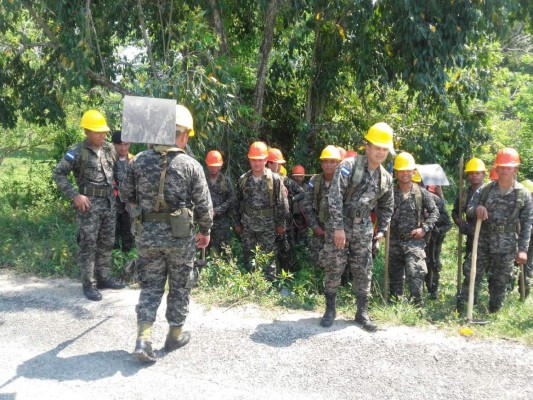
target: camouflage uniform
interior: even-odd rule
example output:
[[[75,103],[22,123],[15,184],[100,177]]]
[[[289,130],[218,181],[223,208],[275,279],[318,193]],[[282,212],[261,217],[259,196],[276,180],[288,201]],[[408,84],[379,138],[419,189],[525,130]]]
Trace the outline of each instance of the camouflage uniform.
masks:
[[[131,229],[132,228],[129,204],[122,200],[118,191],[120,187],[123,183],[126,175],[129,161],[134,155],[129,154],[127,158],[123,160],[117,159],[116,163],[117,165],[117,183],[114,190],[116,199],[116,219],[115,238],[114,249],[120,249],[125,253],[130,251],[135,245],[134,238]]]
[[[292,216],[293,226],[292,241],[296,244],[302,242],[307,245],[308,243],[307,229],[309,216],[305,214],[303,200],[295,200],[293,197],[292,212]],[[301,185],[297,183],[305,192],[308,187],[306,183],[302,183]]]
[[[307,197],[311,200],[313,208],[313,212],[308,219],[310,228],[313,230],[320,227],[326,231],[326,224],[329,218],[329,214],[328,193],[332,182],[326,182],[324,179],[323,174],[314,174],[311,178],[308,184]],[[320,257],[320,253],[324,246],[325,236],[318,236],[314,235],[311,237],[309,250],[312,260],[318,261]],[[321,268],[325,267],[321,264],[319,264]]]
[[[214,216],[213,223],[211,230],[211,236],[209,248],[212,248],[219,253],[220,253],[223,247],[230,244],[230,215],[233,211],[235,199],[234,189],[231,180],[223,174],[219,173],[214,183],[207,176],[207,181],[213,205]]]
[[[53,170],[53,177],[60,191],[71,200],[78,194],[86,195],[92,204],[86,213],[76,211],[76,219],[79,232],[79,244],[78,265],[81,271],[82,284],[84,288],[96,287],[97,282],[105,281],[109,279],[111,264],[111,252],[113,247],[115,234],[115,200],[113,194],[113,181],[116,177],[116,154],[113,145],[107,142],[97,151],[92,149],[86,140],[71,147]],[[78,188],[73,185],[69,179],[69,172],[73,172]],[[82,161],[82,157],[87,159]]]
[[[489,294],[490,298],[489,305],[489,310],[494,313],[503,305],[506,289],[512,280],[514,261],[518,251],[523,251],[527,253],[531,234],[531,227],[533,216],[533,209],[531,195],[524,196],[524,204],[518,204],[518,209],[515,214],[519,190],[528,191],[521,184],[515,181],[512,187],[504,193],[501,192],[497,180],[485,185],[486,189],[478,189],[467,208],[467,215],[472,218],[476,218],[476,209],[482,202],[481,195],[483,190],[488,190],[488,197],[484,204],[490,218],[482,222],[478,243],[475,288],[474,292],[476,298],[485,272],[488,272]],[[459,300],[463,302],[467,300],[470,280],[471,253],[468,260],[465,264],[463,284]],[[518,225],[520,226],[520,233],[516,234]]]
[[[311,215],[313,211],[306,195],[306,191],[295,181],[285,176],[279,175],[287,191],[289,211],[285,224],[286,228],[286,233],[281,244],[281,238],[278,238],[278,260],[282,268],[292,271],[295,269],[294,253],[293,249],[294,245],[294,225],[293,216],[295,203],[300,207],[301,215],[307,216]]]
[[[445,201],[438,196],[430,192],[428,192],[434,200],[439,212],[439,217],[432,231],[430,232],[428,240],[426,240],[427,245],[425,250],[426,256],[426,263],[428,272],[425,278],[428,293],[431,297],[436,298],[438,292],[440,273],[442,266],[440,255],[442,250],[442,246],[446,233],[451,229],[452,223],[449,214],[447,210]]]
[[[187,238],[173,238],[171,225],[168,220],[168,214],[184,206],[190,209],[194,207],[194,218],[202,235],[209,235],[212,224],[212,205],[206,180],[201,165],[182,151],[168,151],[168,164],[164,185],[164,199],[168,208],[156,212],[155,208],[159,190],[160,177],[162,173],[162,155],[153,148],[140,153],[132,161],[120,195],[129,202],[136,204],[142,211],[142,229],[136,233],[136,242],[139,258],[137,263],[141,289],[139,302],[136,308],[138,322],[154,323],[165,289],[165,285],[168,276],[169,288],[167,303],[166,318],[170,326],[180,327],[184,324],[188,311],[190,292],[196,281],[198,272],[194,266],[195,249],[194,228]],[[156,220],[165,216],[167,220]]]
[[[390,292],[391,298],[403,296],[404,276],[409,288],[411,297],[416,304],[421,304],[424,280],[427,271],[424,248],[426,243],[424,239],[414,239],[410,233],[415,229],[422,227],[427,234],[433,229],[439,217],[439,212],[434,200],[427,190],[413,185],[408,196],[404,197],[402,190],[396,185],[394,189],[394,212],[391,218],[389,256]],[[416,190],[420,190],[421,198],[420,208],[416,204]],[[423,216],[425,210],[429,216],[424,220]]]
[[[465,263],[472,250],[472,246],[474,233],[474,229],[476,222],[476,217],[474,216],[472,217],[467,215],[464,217],[469,203],[476,192],[469,186],[463,196],[463,199],[459,199],[459,193],[456,197],[452,211],[452,218],[454,221],[458,219],[462,219],[463,223],[459,226],[458,226],[460,233],[466,236],[465,257]],[[463,271],[464,269],[464,262],[463,264]]]
[[[378,214],[378,232],[385,232],[393,211],[393,201],[392,178],[388,172],[381,166],[370,175],[365,155],[354,158],[348,158],[342,161],[336,170],[331,183],[328,194],[329,209],[330,217],[326,225],[326,234],[324,247],[320,254],[321,264],[325,267],[324,282],[324,289],[326,294],[335,294],[340,283],[347,262],[353,277],[353,289],[359,303],[360,299],[368,301],[371,286],[372,270],[372,241],[374,233],[374,228],[370,218],[370,212],[375,206]],[[361,181],[356,187],[351,197],[346,204],[344,200],[353,183],[352,180],[357,160],[363,156],[364,172]],[[346,244],[344,249],[337,249],[334,243],[334,233],[335,229],[344,229],[346,236]],[[386,182],[382,182],[383,176]]]
[[[530,238],[530,242],[528,250],[528,257],[527,262],[524,266],[525,278],[524,276],[525,282],[525,296],[528,297],[530,292],[531,283],[531,279],[533,276],[533,244],[531,239]],[[533,237],[533,228],[531,237],[532,239]],[[521,284],[520,282],[519,287],[519,289]]]
[[[276,226],[284,226],[288,212],[288,206],[287,197],[279,175],[266,168],[264,175],[257,180],[250,171],[241,176],[238,183],[234,215],[236,226],[242,226],[241,234],[245,267],[249,272],[254,268],[253,252],[258,245],[264,253],[273,253],[264,271],[266,278],[273,281],[276,277]],[[269,175],[272,180],[272,194],[269,189]]]

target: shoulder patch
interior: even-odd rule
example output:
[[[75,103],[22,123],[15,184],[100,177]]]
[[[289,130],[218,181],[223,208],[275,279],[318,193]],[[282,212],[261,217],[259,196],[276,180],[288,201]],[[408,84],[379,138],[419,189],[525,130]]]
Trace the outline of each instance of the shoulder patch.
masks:
[[[66,152],[64,158],[68,161],[70,162],[74,160],[75,156],[73,152],[70,150]]]
[[[308,187],[312,188],[314,187],[314,183],[315,179],[312,179],[315,177],[312,177],[308,183]]]
[[[343,164],[340,169],[341,174],[346,177],[350,175],[351,171],[352,170],[348,167],[344,165]]]

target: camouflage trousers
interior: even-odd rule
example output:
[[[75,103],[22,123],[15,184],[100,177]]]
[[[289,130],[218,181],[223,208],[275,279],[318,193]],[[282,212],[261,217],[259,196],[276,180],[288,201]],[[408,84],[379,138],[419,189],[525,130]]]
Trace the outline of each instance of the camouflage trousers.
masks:
[[[317,264],[320,268],[324,268],[323,264],[320,261],[320,255],[324,247],[325,241],[325,236],[315,236],[313,233],[309,240],[309,252],[312,262]]]
[[[230,246],[230,226],[228,218],[215,218],[211,230],[210,238],[211,237],[209,246],[207,250],[213,249],[215,251],[220,254],[225,246]]]
[[[138,246],[138,256],[137,265],[141,290],[138,304],[136,308],[138,322],[154,322],[165,291],[165,286],[168,277],[168,285],[169,289],[167,297],[166,319],[171,326],[181,327],[184,323],[189,311],[189,295],[198,277],[198,272],[194,265],[195,247],[193,239],[183,241],[183,243],[174,247],[150,247]]]
[[[111,267],[111,254],[113,247],[115,236],[115,204],[114,199],[95,197],[90,197],[91,205],[89,211],[84,213],[77,211],[76,218],[79,235],[78,236],[79,251],[78,258],[78,265],[80,269],[82,283],[84,287],[91,287],[95,285],[97,280],[105,280],[109,278]]]
[[[476,269],[476,276],[474,286],[474,302],[477,302],[480,287],[486,274],[488,279],[490,304],[492,308],[497,309],[503,305],[507,288],[512,283],[513,275],[514,261],[516,256],[516,252],[499,254],[490,251],[490,247],[482,246],[478,246]],[[468,292],[470,284],[470,272],[472,264],[472,253],[463,265],[463,273],[464,277],[459,300],[464,302],[468,301]]]
[[[308,237],[307,232],[308,228],[307,226],[307,222],[302,214],[293,214],[293,222],[292,235],[292,239],[295,244],[302,242],[306,244],[308,243]]]
[[[296,271],[296,266],[294,252],[293,230],[291,225],[286,225],[288,227],[284,235],[276,235],[277,257],[278,265],[286,271]]]
[[[131,230],[132,226],[131,216],[127,209],[126,204],[121,202],[117,202],[116,206],[117,210],[116,215],[116,220],[115,237],[114,248],[122,251],[126,253],[135,247],[135,240]]]
[[[411,297],[416,301],[422,300],[424,278],[427,273],[427,268],[425,260],[426,255],[424,249],[426,241],[413,239],[409,240],[401,240],[391,238],[389,249],[389,267],[390,285],[389,292],[392,297],[396,297],[403,296],[404,290],[404,280],[409,289]]]
[[[372,250],[373,226],[369,218],[364,220],[360,223],[351,223],[351,219],[345,219],[345,224],[346,244],[344,249],[337,249],[334,243],[334,231],[330,226],[326,231],[326,235],[323,249],[320,253],[320,263],[324,269],[324,290],[326,294],[335,294],[341,283],[341,278],[347,264],[353,277],[352,284],[353,290],[357,298],[363,298],[368,297],[370,293],[372,274]]]
[[[428,293],[433,294],[438,292],[440,276],[440,272],[442,268],[442,264],[440,258],[440,256],[445,235],[440,233],[432,232],[430,239],[425,249],[426,259],[427,273],[425,277],[426,286]]]
[[[260,249],[260,250],[266,254],[271,253],[264,267],[263,272],[267,280],[274,281],[276,278],[277,267],[276,263],[277,251],[276,234],[274,229],[270,229],[263,231],[254,231],[246,228],[245,226],[241,235],[245,268],[248,272],[254,270],[256,266],[254,254],[257,245]]]

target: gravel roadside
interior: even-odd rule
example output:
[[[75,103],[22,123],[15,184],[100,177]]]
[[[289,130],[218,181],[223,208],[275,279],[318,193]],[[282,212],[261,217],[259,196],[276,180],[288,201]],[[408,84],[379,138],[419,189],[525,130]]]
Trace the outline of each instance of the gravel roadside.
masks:
[[[66,279],[42,279],[20,275],[0,268],[0,336],[2,343],[0,354],[0,399],[44,399],[74,397],[78,399],[147,399],[164,398],[195,399],[363,399],[375,398],[414,399],[533,399],[533,348],[502,340],[483,341],[445,334],[437,330],[402,327],[385,327],[374,334],[368,334],[349,321],[339,319],[329,330],[319,327],[319,313],[288,310],[264,310],[252,305],[229,308],[212,308],[208,310],[192,301],[185,329],[192,332],[191,342],[184,348],[169,354],[159,350],[160,359],[154,365],[140,365],[129,356],[134,346],[136,325],[134,308],[138,298],[138,290],[103,291],[103,301],[94,303],[86,300],[77,281]],[[156,349],[162,348],[167,328],[162,304],[154,330],[153,341]]]

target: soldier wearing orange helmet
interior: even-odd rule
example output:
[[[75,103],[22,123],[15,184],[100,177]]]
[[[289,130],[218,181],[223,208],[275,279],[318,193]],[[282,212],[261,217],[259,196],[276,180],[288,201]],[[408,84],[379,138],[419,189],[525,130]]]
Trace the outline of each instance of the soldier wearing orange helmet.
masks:
[[[508,285],[511,284],[514,263],[523,264],[527,263],[527,255],[531,233],[531,227],[533,216],[533,207],[530,193],[522,184],[518,183],[515,179],[520,163],[519,153],[513,148],[504,148],[497,152],[495,163],[499,179],[489,183],[475,193],[467,209],[467,215],[482,221],[477,252],[477,267],[475,281],[475,295],[479,293],[479,288],[486,271],[488,272],[489,294],[489,312],[493,313],[498,311],[503,305]],[[458,301],[458,309],[462,309],[468,295],[471,257],[465,265],[463,286]]]
[[[258,245],[265,254],[270,253],[274,254],[265,267],[264,273],[267,279],[273,282],[276,278],[276,235],[283,235],[285,231],[285,222],[288,211],[288,204],[285,190],[279,175],[266,168],[268,153],[267,145],[262,142],[254,142],[250,147],[248,154],[251,169],[239,178],[236,193],[235,212],[235,232],[241,236],[245,266],[249,272],[254,268],[255,264],[253,253]]]
[[[235,198],[234,189],[231,180],[221,172],[223,164],[223,158],[221,153],[216,150],[210,150],[206,156],[205,162],[207,167],[207,182],[213,206],[213,225],[211,228],[211,237],[208,249],[213,248],[216,252],[220,253],[224,247],[229,245],[230,241],[230,215],[233,211]]]

